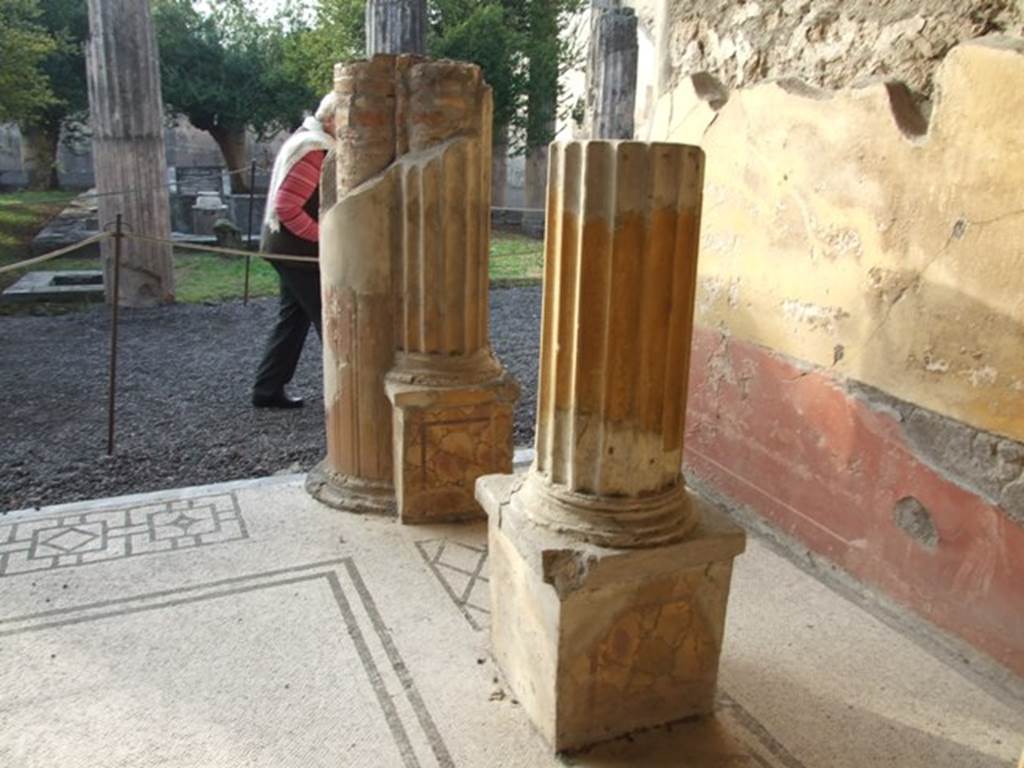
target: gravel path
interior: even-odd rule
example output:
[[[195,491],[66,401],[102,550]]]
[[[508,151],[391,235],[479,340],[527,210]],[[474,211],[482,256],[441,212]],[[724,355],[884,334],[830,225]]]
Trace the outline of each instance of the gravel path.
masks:
[[[324,440],[320,348],[314,333],[309,336],[291,391],[307,396],[306,408],[289,412],[253,409],[249,403],[251,380],[276,309],[276,299],[261,299],[244,306],[239,302],[124,311],[120,328],[117,451],[113,458],[105,456],[109,315],[103,306],[54,317],[0,316],[0,511],[92,498],[306,470],[324,455]],[[539,336],[540,286],[494,289],[491,294],[491,339],[500,358],[524,388],[516,414],[515,443],[521,445],[532,443]]]

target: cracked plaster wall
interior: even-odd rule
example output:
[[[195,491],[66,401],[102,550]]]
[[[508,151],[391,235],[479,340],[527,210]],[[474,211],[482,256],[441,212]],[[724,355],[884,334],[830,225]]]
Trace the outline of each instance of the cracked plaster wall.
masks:
[[[1024,4],[1019,0],[944,0],[935,3],[916,0],[668,0],[638,0],[635,4],[642,22],[659,38],[659,81],[663,92],[693,73],[707,71],[731,88],[746,87],[771,78],[794,77],[821,88],[838,89],[871,77],[889,77],[902,80],[924,98],[932,93],[935,68],[956,43],[992,33],[1024,34]]]
[[[731,91],[707,75],[685,79],[662,97],[645,131],[647,138],[701,144],[707,155],[697,315],[699,322],[875,387],[901,400],[1001,438],[1024,442],[1024,180],[1024,139],[1018,115],[1024,114],[1024,42],[1015,38],[990,37],[953,47],[934,76],[935,106],[927,120],[904,85],[889,80],[831,92],[789,79]]]

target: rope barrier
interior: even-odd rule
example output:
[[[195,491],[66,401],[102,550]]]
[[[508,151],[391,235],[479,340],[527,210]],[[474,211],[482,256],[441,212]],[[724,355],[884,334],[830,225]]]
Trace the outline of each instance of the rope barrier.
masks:
[[[56,258],[112,236],[109,232],[101,232],[77,243],[52,251],[42,255],[21,261],[13,264],[0,267],[0,274],[22,269],[31,265],[41,263]]]
[[[239,257],[257,257],[272,261],[307,263],[318,263],[318,258],[302,255],[269,253],[260,251],[252,251],[208,245],[174,241],[125,231],[123,237],[152,243],[169,245],[174,248]],[[48,261],[113,236],[111,231],[104,231],[73,244],[12,264],[0,267],[0,274],[20,270],[30,266]],[[492,258],[526,255],[543,256],[542,249],[527,250],[500,254],[492,254]]]
[[[199,244],[180,242],[129,232],[125,232],[123,237],[160,244],[167,244],[176,248],[228,255],[232,256],[251,257],[255,256],[272,261],[283,261],[313,263],[318,263],[318,259],[314,257],[298,255],[269,253],[260,251],[252,251]]]

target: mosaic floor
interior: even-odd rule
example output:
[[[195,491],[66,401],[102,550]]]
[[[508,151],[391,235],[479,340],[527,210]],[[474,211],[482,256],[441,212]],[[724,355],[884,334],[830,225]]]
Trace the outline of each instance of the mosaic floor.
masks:
[[[737,562],[716,717],[648,732],[563,760],[550,756],[499,677],[487,652],[488,590],[484,526],[403,527],[381,518],[347,516],[316,504],[301,489],[301,478],[291,477],[73,504],[0,516],[0,766],[397,766],[670,766],[790,768],[818,766],[1007,766],[1021,753],[1024,710],[983,689],[755,542]]]

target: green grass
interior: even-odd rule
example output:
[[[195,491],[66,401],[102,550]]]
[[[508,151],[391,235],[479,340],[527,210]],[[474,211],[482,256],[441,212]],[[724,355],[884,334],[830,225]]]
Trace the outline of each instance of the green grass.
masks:
[[[543,273],[543,245],[542,241],[515,234],[503,233],[494,233],[491,240],[490,267],[490,280],[540,280]]]
[[[0,211],[9,208],[57,204],[64,205],[78,193],[62,190],[48,190],[36,191],[24,190],[16,192],[11,192],[0,194]]]
[[[33,236],[73,198],[73,193],[57,191],[0,194],[0,267],[29,257],[29,244]],[[20,275],[0,274],[0,289],[4,288]]]
[[[73,198],[73,192],[19,192],[0,195],[0,267],[30,257],[29,245],[33,236]],[[194,303],[240,299],[243,294],[245,259],[206,253],[175,251],[176,298],[179,302]],[[506,281],[540,280],[543,268],[543,245],[541,241],[518,235],[501,232],[493,235],[491,245],[490,274],[491,280]],[[253,257],[250,279],[250,295],[254,297],[274,295],[278,289],[277,275],[272,266],[263,259]],[[30,269],[99,269],[99,259],[70,256],[34,266]],[[17,280],[26,270],[19,270],[0,275],[0,291]],[[4,307],[3,313],[26,310],[28,304],[21,307]],[[53,311],[66,311],[70,307],[53,307]]]
[[[175,259],[176,301],[188,303],[211,302],[242,298],[244,291],[245,258],[193,252],[187,254],[177,253]],[[250,296],[276,295],[278,288],[277,274],[270,263],[260,258],[253,258],[251,262],[250,283]]]

